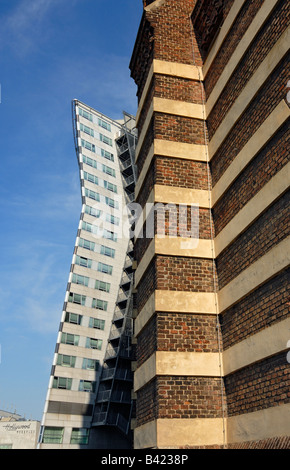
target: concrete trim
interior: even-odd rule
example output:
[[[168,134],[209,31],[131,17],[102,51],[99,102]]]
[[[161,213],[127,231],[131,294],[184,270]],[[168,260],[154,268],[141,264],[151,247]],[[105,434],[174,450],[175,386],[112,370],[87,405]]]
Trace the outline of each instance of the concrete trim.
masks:
[[[159,139],[155,139],[148,153],[135,187],[135,193],[137,197],[143,184],[152,161],[155,155],[179,159],[184,159],[194,161],[198,161],[207,162],[207,153],[205,145],[191,144],[179,142],[169,141]]]
[[[183,448],[197,446],[205,446],[218,445],[222,446],[224,442],[224,422],[222,418],[205,418],[181,419],[158,419],[147,423],[134,429],[134,449],[151,448],[174,448],[178,447]]]
[[[145,101],[154,74],[159,74],[188,79],[194,81],[198,81],[203,79],[202,68],[194,65],[172,62],[155,59],[153,59],[146,81],[139,104],[138,109],[136,115],[136,122],[137,124],[140,117],[141,111]]]
[[[217,101],[219,96],[226,85],[232,74],[248,48],[261,28],[268,18],[278,1],[279,0],[265,0],[263,4],[252,21],[243,37],[237,46],[230,59],[226,65],[211,93],[209,98],[206,104],[206,111],[208,117],[210,113]]]
[[[217,313],[216,296],[214,292],[201,292],[181,291],[177,291],[155,290],[151,295],[144,306],[135,319],[135,335],[138,335],[156,311],[165,312],[199,314],[216,315]]]
[[[227,444],[261,440],[273,437],[285,436],[290,434],[290,404],[281,404],[281,405],[264,409],[227,418]]]
[[[214,239],[215,255],[217,256],[237,237],[265,210],[288,189],[290,179],[289,175],[290,169],[290,163],[288,163],[275,175],[264,186],[255,196],[251,198],[247,204],[238,212]]]
[[[149,357],[134,373],[134,391],[137,391],[156,376],[164,375],[171,376],[198,376],[221,377],[221,371],[219,353],[215,353],[166,351],[157,351]]]
[[[287,343],[290,337],[290,317],[266,328],[263,330],[256,333],[237,343],[226,350],[222,352],[223,374],[226,375],[230,374],[248,365],[281,352],[287,348]],[[285,361],[286,359],[286,352],[285,354]]]
[[[158,202],[166,204],[172,204],[197,205],[204,208],[210,208],[211,206],[209,198],[209,192],[206,190],[202,190],[187,188],[183,188],[163,185],[155,184],[154,186],[155,202]]]
[[[208,71],[226,37],[238,15],[246,0],[235,0],[223,24],[213,45],[211,48],[209,53],[203,66],[203,74],[205,78]]]
[[[288,237],[275,246],[263,256],[243,271],[218,292],[218,296],[219,314],[238,301],[267,280],[288,266],[290,261],[290,237]]]
[[[155,59],[153,61],[154,73],[159,74],[188,79],[194,81],[204,80],[203,79],[202,67],[190,64],[187,64],[176,62],[167,61]]]
[[[149,124],[152,118],[154,112],[158,112],[166,114],[169,114],[197,119],[202,120],[205,118],[205,109],[204,105],[181,101],[167,99],[161,98],[153,97],[152,101],[148,110],[145,121],[143,125],[142,130],[137,143],[136,150],[135,160],[137,162],[142,145],[148,129]]]
[[[163,185],[154,185],[142,210],[142,216],[140,215],[136,224],[135,231],[135,239],[138,238],[143,230],[143,226],[147,216],[147,210],[148,214],[152,208],[148,205],[161,204],[172,204],[196,208],[202,207],[203,208],[211,208],[211,193],[206,190],[200,190],[187,188],[183,188]]]
[[[212,241],[207,239],[198,239],[178,237],[172,238],[167,236],[165,237],[160,237],[156,236],[152,240],[145,252],[135,272],[135,287],[137,287],[153,257],[157,255],[177,256],[188,257],[202,258],[213,259],[213,252]]]
[[[207,145],[191,144],[187,143],[155,139],[154,142],[154,154],[158,155],[175,158],[197,161],[207,162]]]
[[[183,101],[168,99],[164,98],[154,97],[153,100],[154,108],[154,112],[158,112],[166,114],[170,114],[178,116],[187,117],[203,120],[205,116],[204,105]]]
[[[237,343],[221,353],[195,352],[163,351],[155,351],[140,367],[136,369],[134,376],[134,391],[139,390],[156,376],[160,375],[177,376],[195,376],[223,377],[233,373],[256,362],[281,352],[287,349],[287,343],[289,339],[290,325],[290,319],[287,318]]]
[[[286,30],[275,44],[275,45],[250,79],[226,115],[209,143],[209,149],[210,159],[211,159],[241,115],[270,75],[289,49],[289,40],[290,30]],[[206,104],[206,113],[208,117],[210,113],[210,104],[209,100]],[[217,97],[212,94],[209,99],[214,99],[213,104],[217,103]]]
[[[275,134],[278,130],[290,116],[290,110],[283,99],[276,107],[242,149],[221,177],[212,190],[212,204],[214,205],[244,169]]]
[[[145,449],[156,448],[157,444],[157,424],[156,420],[154,420],[146,423],[140,426],[134,428],[134,449]]]

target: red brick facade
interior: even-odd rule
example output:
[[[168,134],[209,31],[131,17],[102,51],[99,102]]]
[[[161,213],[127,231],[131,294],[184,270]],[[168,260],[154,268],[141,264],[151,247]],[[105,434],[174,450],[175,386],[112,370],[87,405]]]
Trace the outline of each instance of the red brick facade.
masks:
[[[287,288],[289,273],[286,262],[277,268],[267,267],[272,274],[268,276],[258,271],[251,281],[254,287],[234,286],[228,295],[231,299],[224,309],[216,302],[216,312],[202,308],[200,312],[169,305],[167,309],[155,308],[143,322],[144,311],[148,309],[148,301],[157,291],[177,293],[210,295],[218,297],[242,275],[250,273],[253,266],[278,249],[289,235],[289,194],[282,184],[280,176],[289,162],[289,117],[276,126],[270,137],[263,135],[257,150],[250,160],[242,163],[240,154],[248,142],[277,107],[286,103],[286,88],[289,77],[289,53],[283,53],[275,68],[250,86],[258,88],[247,104],[243,93],[250,81],[266,63],[289,27],[290,8],[288,2],[274,1],[271,9],[264,0],[246,0],[238,7],[234,0],[164,0],[144,1],[144,11],[130,65],[132,77],[136,83],[139,106],[137,126],[141,140],[137,154],[137,175],[141,178],[136,200],[144,209],[156,186],[163,187],[165,200],[167,188],[174,189],[177,198],[184,191],[193,190],[202,195],[210,195],[227,170],[238,166],[238,174],[228,181],[217,200],[213,200],[210,208],[202,203],[199,208],[199,237],[209,251],[218,236],[225,241],[223,247],[211,256],[198,251],[193,255],[188,252],[146,255],[153,238],[135,238],[135,258],[140,277],[136,286],[137,326],[137,347],[136,377],[158,351],[219,356],[234,353],[239,347],[245,357],[242,366],[234,366],[235,358],[223,373],[186,374],[176,371],[172,375],[157,373],[136,388],[136,435],[142,435],[142,428],[155,421],[175,419],[196,421],[228,419],[229,427],[244,417],[251,424],[250,413],[257,413],[261,416],[279,416],[279,409],[289,404],[289,366],[285,342],[268,354],[259,343],[259,338],[266,338],[271,344],[271,328],[288,325]],[[251,439],[240,439],[230,431],[224,444],[218,439],[211,443],[180,443],[176,447],[209,448],[289,448],[289,437],[283,427],[278,435],[276,420],[271,430],[250,428]],[[189,145],[193,148],[207,148],[207,158],[160,154],[152,150],[156,141],[167,144]],[[230,115],[234,104],[239,98],[245,109],[233,118],[217,146],[211,152],[211,144]],[[204,120],[186,111],[189,104],[200,106],[205,110],[210,97],[215,100]],[[166,103],[185,104],[180,113],[175,106],[164,111],[155,110],[153,104],[156,97]],[[229,64],[236,62],[232,71],[217,94],[217,83]],[[247,210],[247,203],[265,194],[255,214]],[[248,33],[250,43],[237,60],[237,49]],[[223,26],[228,29],[215,53],[210,57]],[[170,235],[170,210],[165,216],[165,235]],[[268,194],[268,188],[275,176],[277,195]],[[182,228],[184,222],[177,209],[173,209],[177,215],[177,229]],[[248,357],[247,340],[255,342],[252,355]],[[232,222],[234,235],[228,239],[227,231]],[[167,67],[170,63],[179,67],[177,74]],[[196,74],[190,77],[186,66],[192,66]],[[250,28],[254,20],[259,25],[253,33]],[[153,66],[157,62],[160,68],[155,72]],[[158,236],[158,228],[155,223],[154,234]]]

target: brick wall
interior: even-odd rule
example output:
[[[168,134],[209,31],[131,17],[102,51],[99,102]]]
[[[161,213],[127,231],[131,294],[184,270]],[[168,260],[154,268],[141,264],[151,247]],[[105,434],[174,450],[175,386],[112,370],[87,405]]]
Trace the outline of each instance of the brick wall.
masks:
[[[217,333],[217,320],[215,315],[207,315],[157,312],[149,321],[145,330],[144,328],[138,336],[137,353],[137,361],[138,367],[144,363],[155,351],[202,352],[219,352],[219,345]]]
[[[204,292],[213,292],[214,288],[213,281],[213,265],[212,260],[187,257],[167,256],[162,256],[158,255],[153,258],[148,267],[146,273],[142,278],[138,286],[136,297],[137,307],[139,311],[143,308],[147,300],[151,296],[155,289],[177,291]]]
[[[163,418],[169,419],[174,418],[180,419],[185,418],[222,418],[221,383],[219,378],[206,377],[168,376],[158,376],[145,386],[138,392],[137,408],[137,420],[139,426],[154,419]]]
[[[246,84],[258,68],[284,31],[287,29],[290,19],[290,6],[289,2],[278,2],[276,7],[255,38],[239,63],[216,103],[208,118],[207,124],[210,138],[214,134],[224,117],[243,89]],[[244,29],[246,24],[249,22],[252,8],[257,8],[260,2],[256,1],[251,4],[247,10],[247,18],[243,23],[239,22],[240,28]],[[209,94],[207,89],[207,96]]]
[[[256,411],[283,404],[290,403],[290,397],[289,388],[290,384],[289,365],[286,359],[286,353],[283,352],[253,364],[225,377],[225,387],[227,399],[227,403],[228,417]]]
[[[273,356],[259,359],[221,379],[217,377],[155,376],[137,391],[137,427],[159,418],[222,418],[221,398],[225,395],[227,402],[226,416],[233,417],[289,403],[289,365],[286,359],[286,353],[282,351]],[[135,67],[133,71],[140,99],[148,72],[153,59],[201,66],[207,55],[212,39],[225,20],[234,1],[172,0],[152,3],[144,15],[134,53]],[[286,99],[287,83],[289,79],[289,54],[280,62],[255,95],[250,104],[236,121],[212,157],[208,168],[206,163],[158,155],[154,155],[138,194],[137,202],[144,206],[155,184],[172,187],[208,190],[215,185],[253,135],[281,101]],[[206,123],[199,119],[158,112],[154,112],[138,156],[137,167],[140,175],[154,139],[191,144],[207,144],[212,138],[235,101],[289,24],[289,2],[279,1],[268,17],[239,62],[213,107]],[[210,226],[210,210],[199,208],[199,236],[205,240],[220,233],[223,229],[239,212],[288,162],[289,125],[287,121],[270,139],[230,185],[212,209],[214,227]],[[141,366],[157,351],[215,353],[219,351],[217,337],[217,319],[214,315],[176,312],[168,313],[156,311],[137,335],[137,367]],[[220,345],[226,350],[253,335],[287,318],[287,286],[290,270],[283,270],[266,281],[220,314],[222,340]],[[219,290],[285,239],[288,233],[288,219],[289,193],[285,192],[276,200],[224,249],[216,259]],[[156,254],[149,263],[137,286],[137,309],[139,314],[152,293],[156,290],[213,293],[213,260]],[[265,0],[246,0],[240,10],[213,61],[203,83],[206,99],[212,95],[216,83]],[[153,97],[201,104],[203,90],[199,82],[157,73],[153,77],[138,124],[140,136]],[[269,448],[290,445],[285,436],[271,439],[228,445],[233,448]],[[140,263],[151,239],[136,239],[135,260]],[[166,236],[174,223],[169,215],[176,214],[179,228],[184,222],[175,209],[165,215]],[[143,66],[141,56],[144,51],[142,44],[149,47]],[[159,234],[159,228],[155,222],[154,234]]]
[[[209,97],[218,79],[235,50],[251,23],[254,17],[261,7],[265,0],[247,0],[243,6],[240,13],[231,28],[224,42],[222,47],[217,54],[204,81],[207,98]]]
[[[287,318],[289,314],[289,308],[287,303],[288,299],[288,289],[290,269],[283,271],[266,282],[257,289],[254,296],[250,293],[241,300],[231,307],[224,311],[220,318],[224,349],[228,348],[236,343],[245,339],[252,334],[253,330],[257,333],[265,328],[269,327],[273,324]]]
[[[290,193],[287,192],[265,211],[258,219],[218,256],[216,262],[220,289],[229,282],[241,272],[268,252],[272,248],[289,235],[290,229],[288,216],[289,214],[289,199]]]
[[[224,194],[222,198],[216,203],[213,209],[213,214],[215,225],[216,236],[248,201],[288,162],[289,158],[288,152],[290,133],[289,124],[287,121],[277,132],[267,144],[257,155],[237,178],[234,182]]]
[[[225,139],[215,154],[210,164],[212,177],[212,183],[214,186],[219,179],[244,146],[274,109],[278,105],[281,100],[285,100],[286,96],[286,87],[290,70],[289,53],[281,61],[273,73],[266,81],[256,95],[251,104],[245,111],[235,124],[230,133]]]

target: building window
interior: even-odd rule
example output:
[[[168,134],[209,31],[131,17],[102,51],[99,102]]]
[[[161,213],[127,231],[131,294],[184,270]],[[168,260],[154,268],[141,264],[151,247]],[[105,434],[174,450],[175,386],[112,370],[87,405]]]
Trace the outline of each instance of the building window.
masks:
[[[80,325],[82,320],[82,315],[77,314],[69,312],[66,312],[65,321],[65,322],[75,324]]]
[[[93,191],[86,188],[85,189],[85,196],[97,201],[100,202],[100,197],[99,193],[97,193]]]
[[[97,299],[93,298],[95,299],[92,299],[92,307],[100,310],[107,311],[108,302],[103,300]]]
[[[84,125],[81,122],[80,125],[80,130],[85,133],[93,137],[94,137],[94,130],[89,127]]]
[[[83,285],[87,287],[89,282],[89,277],[84,276],[77,274],[73,274],[72,277],[72,281],[73,283]]]
[[[112,146],[112,139],[102,134],[99,134],[99,140],[104,143],[108,145]]]
[[[115,169],[114,169],[103,164],[102,167],[102,171],[107,174],[114,177],[116,176]]]
[[[105,246],[101,245],[101,248],[100,253],[103,255],[114,258],[115,256],[115,249]]]
[[[117,234],[113,232],[106,229],[104,229],[103,232],[103,238],[114,241],[116,242],[117,240]]]
[[[92,114],[86,111],[81,108],[79,108],[79,114],[83,117],[87,119],[92,122],[93,121],[93,117]]]
[[[101,350],[103,341],[99,339],[91,338],[87,337],[86,340],[86,348],[95,349]]]
[[[92,260],[78,255],[77,254],[75,263],[78,265],[83,266],[81,267],[91,268],[92,262]]]
[[[107,151],[103,149],[101,149],[101,156],[109,160],[114,161],[114,155]]]
[[[86,370],[92,370],[97,371],[99,369],[100,363],[98,360],[88,359],[90,358],[84,358],[82,368]]]
[[[61,339],[61,343],[64,344],[76,346],[78,346],[79,340],[79,335],[76,335],[68,333],[62,333]]]
[[[108,197],[105,197],[105,201],[108,206],[118,209],[119,205],[118,206],[118,201],[115,200]]]
[[[119,218],[114,216],[110,214],[106,214],[106,221],[110,223],[118,226],[120,221],[120,219]]]
[[[84,175],[84,179],[94,184],[98,185],[99,184],[98,180],[98,177],[86,172],[85,170]]]
[[[72,380],[71,378],[59,377],[54,377],[53,380],[53,385],[52,387],[56,389],[62,389],[71,390]]]
[[[95,243],[85,239],[81,238],[79,238],[79,244],[78,246],[91,251],[95,251]]]
[[[73,293],[69,293],[68,302],[69,302],[77,304],[84,306],[85,305],[86,297],[86,296],[79,294]]]
[[[95,283],[95,289],[105,292],[110,292],[110,283],[104,282],[105,281],[96,280]]]
[[[57,365],[66,367],[70,367],[74,368],[75,366],[76,357],[74,356],[65,355],[61,354],[58,354],[57,361]]]
[[[100,126],[107,130],[111,132],[111,125],[107,122],[102,119],[99,118],[98,121],[99,126]]]
[[[87,149],[88,150],[93,151],[91,152],[95,153],[95,145],[83,139],[81,139],[81,146]]]
[[[89,438],[89,429],[85,428],[73,428],[72,431],[70,443],[73,444],[81,444],[85,445],[88,444]]]
[[[43,433],[42,443],[57,444],[61,444],[63,439],[63,436],[64,428],[56,427],[45,427]]]
[[[87,232],[93,233],[97,233],[97,227],[96,227],[89,223],[83,221],[82,224],[82,230],[89,231]]]
[[[95,387],[96,383],[91,381],[84,380],[80,380],[79,387],[79,391],[90,392],[94,393],[95,389]]]
[[[114,184],[107,181],[104,181],[104,187],[109,190],[115,193],[117,193],[117,186]]]
[[[97,329],[104,330],[105,324],[105,320],[95,318],[91,317],[90,318],[89,323],[89,327]]]
[[[85,213],[94,217],[99,218],[101,216],[102,212],[101,210],[97,209],[94,208],[90,206],[86,206],[85,209]]]
[[[111,275],[112,275],[112,273],[113,267],[104,263],[100,262],[98,262],[98,271],[104,273]]]

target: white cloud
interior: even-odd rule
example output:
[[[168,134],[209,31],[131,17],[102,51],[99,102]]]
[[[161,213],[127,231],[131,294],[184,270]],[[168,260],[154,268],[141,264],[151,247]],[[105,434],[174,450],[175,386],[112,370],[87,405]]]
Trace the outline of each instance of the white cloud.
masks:
[[[67,0],[20,0],[14,8],[7,15],[2,18],[1,23],[0,43],[2,44],[2,47],[8,47],[14,51],[18,56],[25,56],[30,52],[39,46],[40,43],[46,38],[47,31],[44,22],[49,13],[53,12],[54,8],[59,7],[61,3],[69,1]],[[69,0],[71,5],[73,0]]]

